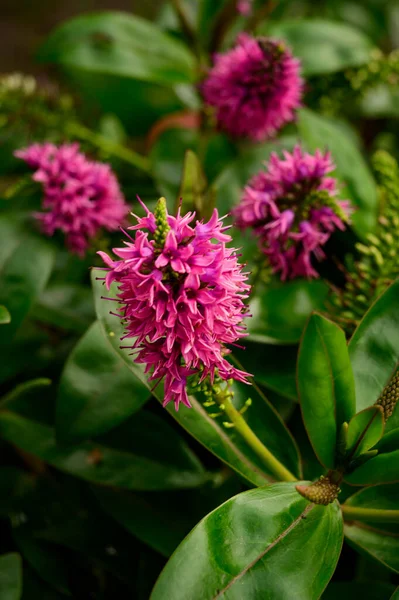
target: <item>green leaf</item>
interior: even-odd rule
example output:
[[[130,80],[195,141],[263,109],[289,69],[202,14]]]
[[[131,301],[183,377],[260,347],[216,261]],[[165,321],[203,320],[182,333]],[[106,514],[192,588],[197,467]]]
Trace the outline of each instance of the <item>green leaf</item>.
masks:
[[[370,59],[374,46],[371,40],[363,33],[347,24],[321,19],[298,19],[294,20],[288,20],[270,25],[267,23],[259,28],[258,33],[264,33],[285,40],[291,48],[295,57],[301,59],[302,71],[305,76],[321,75],[343,70],[349,67],[357,66],[367,63]]]
[[[234,358],[237,358],[247,371],[253,375],[256,382],[277,393],[291,400],[297,401],[296,372],[297,346],[292,346],[258,343],[245,340],[245,349],[235,349],[233,354]]]
[[[195,77],[195,63],[194,58],[187,48],[180,42],[163,32],[150,22],[127,13],[108,11],[79,16],[64,23],[53,32],[41,48],[38,57],[42,61],[60,64],[67,68],[74,68],[91,73],[99,73],[103,75],[113,75],[166,85],[170,85],[193,82]]]
[[[86,442],[78,445],[68,446],[57,444],[53,428],[15,413],[7,411],[0,413],[0,436],[9,442],[63,471],[85,480],[106,485],[135,490],[163,490],[195,487],[202,484],[208,477],[195,457],[170,426],[150,413],[140,412],[119,428],[98,442]]]
[[[320,461],[327,468],[334,468],[337,436],[343,422],[349,421],[355,411],[355,393],[353,375],[350,363],[344,332],[334,323],[317,314],[313,314],[310,318],[301,342],[298,358],[297,377],[299,397],[304,421],[312,446]]]
[[[330,583],[323,595],[321,600],[353,600],[356,598],[360,598],[363,600],[389,600],[396,587],[388,583],[369,581],[363,581],[343,582],[339,581]]]
[[[25,233],[20,235],[18,242],[11,253],[7,255],[0,266],[0,304],[6,305],[11,315],[11,322],[2,328],[2,339],[6,340],[13,336],[19,327],[35,301],[44,288],[50,276],[54,260],[54,250],[46,239]],[[3,219],[0,224],[0,235],[7,227]]]
[[[1,325],[10,323],[11,321],[11,316],[9,312],[5,306],[1,305],[0,306],[0,323]]]
[[[336,502],[326,507],[310,504],[298,495],[292,483],[279,483],[240,494],[225,503],[202,520],[177,549],[162,573],[152,593],[151,600],[179,599],[203,600],[205,591],[207,598],[234,599],[291,600],[295,589],[296,597],[308,600],[318,599],[332,575],[339,557],[342,543],[342,519]]]
[[[350,506],[370,509],[387,510],[395,510],[399,513],[398,505],[399,489],[399,483],[388,485],[383,484],[371,486],[363,489],[348,498],[345,503],[345,506]]]
[[[166,409],[172,417],[196,439],[223,461],[255,485],[262,485],[271,480],[270,473],[261,460],[233,428],[226,428],[223,424],[224,418],[212,418],[199,399],[190,396],[191,409],[181,405],[178,412],[169,404]],[[299,477],[300,471],[299,454],[294,440],[276,411],[256,389],[242,384],[234,384],[236,407],[242,408],[249,395],[254,402],[245,415],[248,423],[255,433],[287,468]],[[123,334],[123,328],[118,318],[110,315],[108,302],[101,299],[104,290],[102,282],[96,280],[96,276],[93,272],[92,279],[97,316],[102,326],[104,335],[108,338],[114,349],[125,362],[140,381],[150,387],[142,366],[135,363],[127,353],[120,349],[120,340]],[[163,402],[162,386],[157,386],[153,392],[159,402]],[[115,286],[106,294],[115,297]]]
[[[380,453],[359,467],[352,473],[345,475],[345,481],[353,485],[373,485],[381,483],[391,483],[399,481],[399,449],[394,452]]]
[[[148,399],[150,394],[147,387],[140,383],[127,367],[124,361],[118,357],[102,333],[100,325],[97,321],[92,325],[73,350],[66,363],[61,377],[57,400],[56,413],[57,434],[62,440],[75,442],[104,433],[122,422],[139,409]]]
[[[174,503],[169,504],[167,496],[152,493],[151,497],[132,493],[120,492],[103,488],[96,488],[95,494],[103,510],[139,539],[153,548],[164,556],[169,557],[191,528],[187,526],[187,507],[184,502],[184,511],[181,510],[181,505],[177,497]]]
[[[380,562],[396,573],[399,573],[399,537],[391,535],[382,531],[371,528],[366,525],[355,524],[355,523],[350,524],[346,523],[344,529],[345,536],[348,542],[359,552]]]
[[[23,531],[23,527],[13,529],[13,538],[19,551],[23,557],[41,577],[45,581],[60,593],[71,596],[68,583],[68,570],[61,554],[54,547],[35,539],[30,535]]]
[[[59,328],[83,334],[95,318],[92,302],[92,296],[89,289],[82,285],[67,283],[56,283],[48,286],[38,299],[32,310],[32,313],[35,319]]]
[[[200,215],[209,216],[204,214],[204,210],[206,202],[207,181],[200,162],[196,154],[192,150],[187,150],[184,158],[183,171],[179,194],[176,204],[178,208],[181,198],[182,200],[182,214],[194,210]]]
[[[22,567],[20,555],[12,552],[8,554],[3,554],[0,558],[0,594],[1,600],[20,600],[22,593]]]
[[[350,421],[347,433],[347,446],[348,452],[351,458],[355,458],[367,451],[375,446],[382,436],[384,429],[384,421],[383,414],[380,408],[376,406],[372,406],[354,415]]]
[[[355,232],[363,239],[368,232],[375,230],[378,204],[376,183],[360,151],[349,137],[344,135],[338,123],[304,108],[299,111],[298,126],[300,136],[307,150],[314,151],[318,148],[330,150],[332,159],[336,166],[335,174],[346,186],[339,196],[343,198],[348,197],[353,203],[356,209],[351,218]]]
[[[380,297],[371,307],[355,331],[349,343],[349,352],[354,374],[356,391],[356,407],[358,411],[375,403],[397,369],[399,356],[399,280],[396,280]]]
[[[323,281],[311,281],[299,280],[292,282],[274,282],[265,289],[258,290],[250,303],[250,311],[253,316],[248,321],[248,327],[249,339],[258,342],[272,343],[293,344],[299,341],[308,318],[313,311],[322,309],[329,290]]]

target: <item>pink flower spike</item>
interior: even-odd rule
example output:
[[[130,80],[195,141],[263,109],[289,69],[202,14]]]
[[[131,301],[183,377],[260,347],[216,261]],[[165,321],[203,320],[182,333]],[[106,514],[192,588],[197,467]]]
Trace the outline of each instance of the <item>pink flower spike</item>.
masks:
[[[201,87],[205,103],[214,108],[217,122],[220,128],[233,137],[248,137],[256,141],[274,137],[283,126],[295,118],[295,112],[300,106],[304,84],[300,74],[300,64],[281,41],[261,37],[255,38],[243,33],[238,36],[236,46],[225,53],[216,56],[213,67]],[[248,2],[240,3],[247,10]]]
[[[279,272],[282,280],[303,277],[309,278],[318,277],[318,273],[312,265],[312,258],[321,261],[326,257],[322,248],[335,230],[345,228],[351,213],[351,206],[348,200],[337,200],[337,187],[336,180],[328,175],[335,168],[329,152],[324,154],[318,149],[313,156],[303,151],[300,146],[296,146],[292,153],[284,151],[282,160],[273,152],[265,171],[261,171],[252,178],[246,186],[240,203],[233,211],[237,226],[242,229],[252,228],[259,241],[260,249],[267,255],[274,272]]]
[[[25,149],[16,151],[15,156],[22,159],[32,168],[36,170],[32,178],[42,185],[44,194],[42,205],[43,211],[34,214],[46,235],[51,236],[60,229],[65,236],[66,244],[71,251],[81,256],[85,254],[91,240],[102,229],[116,231],[128,213],[128,207],[120,190],[117,179],[107,164],[91,161],[83,154],[79,152],[79,144],[65,144],[58,146],[47,143],[42,144],[34,144]]]
[[[99,253],[105,264],[107,288],[115,280],[118,286],[119,314],[125,324],[124,340],[131,340],[131,349],[137,353],[136,362],[144,364],[146,373],[150,373],[150,379],[156,381],[164,379],[165,387],[164,405],[174,401],[176,411],[180,404],[190,407],[187,391],[187,378],[196,374],[199,378],[214,377],[216,370],[222,379],[235,379],[246,382],[248,375],[232,366],[225,357],[229,352],[227,345],[233,344],[246,334],[242,322],[248,311],[244,302],[251,288],[246,282],[247,277],[238,262],[235,250],[226,247],[223,223],[216,211],[207,223],[199,222],[193,229],[190,225],[195,214],[173,217],[167,214],[166,205],[160,201],[154,214],[146,210],[145,220],[139,219],[140,228],[124,247],[114,249],[114,254],[121,260],[114,260],[104,253]],[[156,222],[156,230],[152,231],[152,222]]]

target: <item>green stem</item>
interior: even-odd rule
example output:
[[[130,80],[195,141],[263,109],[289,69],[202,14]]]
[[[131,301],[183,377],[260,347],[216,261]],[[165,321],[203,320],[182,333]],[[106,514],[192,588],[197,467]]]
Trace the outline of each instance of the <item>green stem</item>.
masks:
[[[118,144],[108,139],[100,134],[94,132],[82,125],[77,123],[71,123],[68,127],[68,133],[72,136],[90,143],[104,151],[137,168],[147,173],[150,171],[150,162],[147,158],[132,150]]]
[[[296,481],[297,479],[268,449],[260,440],[249,426],[239,411],[234,406],[229,398],[223,398],[222,406],[224,411],[230,420],[234,425],[236,430],[243,438],[256,454],[260,457],[271,473],[275,476],[277,480],[284,481]]]
[[[345,520],[352,521],[354,520],[370,522],[391,523],[399,523],[399,510],[390,510],[366,508],[346,505],[344,503],[341,507]]]

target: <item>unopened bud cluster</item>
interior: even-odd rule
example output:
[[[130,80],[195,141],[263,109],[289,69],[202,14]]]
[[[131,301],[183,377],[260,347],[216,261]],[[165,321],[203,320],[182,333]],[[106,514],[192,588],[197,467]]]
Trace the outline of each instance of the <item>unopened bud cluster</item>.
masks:
[[[326,505],[330,504],[336,500],[341,490],[337,484],[331,481],[331,479],[327,476],[321,476],[319,480],[307,486],[301,485],[296,486],[296,490],[304,497],[311,502],[321,505]]]
[[[383,411],[384,419],[387,420],[392,415],[399,398],[399,370],[394,376],[389,383],[384,389],[381,395],[376,404],[382,407]]]
[[[376,232],[368,235],[366,244],[357,243],[357,249],[360,254],[359,261],[347,261],[346,266],[346,282],[343,289],[335,290],[330,299],[331,308],[330,312],[344,329],[350,336],[371,304],[399,275],[399,261],[397,256],[396,241],[399,236],[399,167],[395,159],[386,152],[381,150],[373,156],[373,165],[379,186],[380,215]]]

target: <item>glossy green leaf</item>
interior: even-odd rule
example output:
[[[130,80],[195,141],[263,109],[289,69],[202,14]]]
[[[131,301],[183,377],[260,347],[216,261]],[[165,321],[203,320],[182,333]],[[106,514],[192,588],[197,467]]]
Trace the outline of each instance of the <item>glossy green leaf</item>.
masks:
[[[399,483],[388,485],[376,485],[364,488],[351,496],[346,500],[345,505],[370,509],[387,510],[395,510],[399,512],[398,502],[399,494]]]
[[[9,312],[5,306],[1,305],[0,306],[0,323],[1,325],[10,323],[11,319],[11,316]]]
[[[301,139],[308,150],[313,151],[318,148],[330,150],[332,159],[336,166],[335,175],[347,186],[340,192],[343,198],[349,198],[353,203],[356,209],[351,218],[355,232],[362,238],[375,228],[378,202],[376,184],[371,172],[359,150],[350,138],[344,134],[341,127],[334,121],[304,108],[299,111],[298,126]]]
[[[11,253],[7,255],[0,266],[0,304],[6,305],[11,317],[11,322],[3,326],[1,331],[2,340],[7,340],[16,332],[35,301],[44,288],[50,276],[54,260],[54,250],[47,240],[41,237],[24,233],[20,235],[18,242]],[[7,226],[3,221],[0,225],[0,235]]]
[[[363,600],[390,600],[395,588],[392,584],[378,581],[379,582],[369,581],[355,581],[351,582],[341,581],[330,583],[323,595],[321,600],[353,600],[356,598],[360,598]]]
[[[399,587],[397,587],[395,591],[393,593],[390,599],[391,600],[398,600],[399,598]]]
[[[88,481],[134,490],[159,490],[195,487],[202,484],[208,477],[195,457],[170,426],[163,421],[150,414],[140,412],[123,425],[123,439],[120,428],[114,430],[110,436],[96,442],[86,442],[78,445],[68,446],[57,444],[54,430],[46,425],[12,412],[0,412],[0,434],[2,438],[59,469]]]
[[[160,30],[156,26],[145,20],[127,13],[108,11],[79,16],[64,23],[53,32],[41,48],[38,56],[41,61],[55,63],[89,72],[114,75],[167,85],[192,82],[195,76],[195,59],[183,44]]]
[[[399,574],[399,536],[394,536],[379,530],[363,525],[352,523],[350,524],[346,523],[344,529],[345,537],[352,546],[362,554],[377,560],[393,571]]]
[[[308,318],[313,311],[322,309],[328,293],[328,288],[323,281],[313,281],[300,280],[291,282],[275,282],[264,289],[257,289],[256,294],[250,302],[250,311],[253,317],[248,320],[248,327],[249,339],[258,342],[272,343],[293,344],[299,341]]]
[[[190,434],[218,457],[255,485],[262,485],[271,480],[271,476],[264,463],[233,428],[227,428],[223,425],[224,417],[212,418],[209,412],[198,398],[191,397],[192,410],[182,405],[178,412],[169,403],[167,410]],[[300,476],[299,454],[295,442],[275,410],[255,388],[241,384],[235,384],[235,400],[238,408],[243,407],[248,396],[253,400],[252,405],[245,415],[250,426],[258,436],[285,466],[297,476]],[[108,302],[101,299],[104,289],[101,281],[97,281],[94,272],[92,278],[97,315],[105,334],[114,348],[141,382],[148,386],[148,382],[141,365],[135,364],[127,353],[120,349],[120,339],[124,333],[119,318],[110,315]],[[163,402],[163,391],[160,385],[153,392],[158,401]],[[112,297],[115,289],[107,293]]]
[[[13,553],[5,554],[0,556],[0,596],[1,600],[20,600],[22,593],[22,564],[19,554]]]
[[[345,476],[345,480],[352,485],[373,485],[381,483],[391,483],[399,481],[399,448],[398,450],[384,453],[382,452],[359,467],[353,472]]]
[[[352,417],[349,423],[347,434],[347,447],[350,457],[354,458],[374,447],[382,436],[384,429],[384,421],[383,414],[379,407],[374,406],[363,410]]]
[[[308,600],[318,599],[332,575],[339,557],[342,543],[342,520],[339,508],[335,503],[326,507],[310,504],[297,493],[293,483],[279,483],[240,494],[228,501],[204,518],[187,537],[175,552],[162,573],[151,595],[151,600],[170,598],[174,600],[203,600],[205,590],[207,598],[234,599],[291,600],[294,589],[296,597]]]
[[[32,313],[35,319],[58,328],[83,334],[95,318],[92,302],[92,296],[90,290],[86,286],[70,283],[56,283],[48,286],[40,296],[32,309]]]
[[[128,417],[141,408],[150,396],[148,389],[133,375],[124,362],[115,352],[102,333],[100,325],[96,321],[81,339],[67,360],[60,381],[56,410],[57,435],[64,441],[78,441],[104,433],[122,422]]]
[[[397,369],[399,357],[399,281],[397,279],[371,307],[355,331],[349,343],[349,351],[355,379],[356,393],[356,405],[358,411],[375,403]]]
[[[287,20],[270,25],[266,23],[260,27],[258,33],[266,33],[274,37],[285,40],[291,48],[295,57],[301,59],[302,71],[305,76],[318,75],[340,71],[348,67],[358,66],[367,63],[370,59],[374,46],[370,39],[362,32],[347,24],[321,19],[297,19],[295,20]]]
[[[317,314],[313,314],[310,318],[302,339],[298,357],[297,378],[299,395],[304,422],[312,445],[321,463],[327,468],[333,468],[335,464],[335,457],[337,434],[343,422],[348,421],[355,412],[355,393],[353,375],[350,363],[344,332],[334,323]]]

